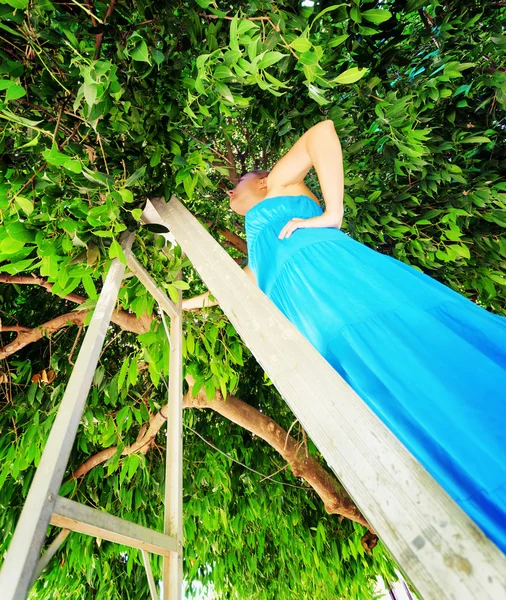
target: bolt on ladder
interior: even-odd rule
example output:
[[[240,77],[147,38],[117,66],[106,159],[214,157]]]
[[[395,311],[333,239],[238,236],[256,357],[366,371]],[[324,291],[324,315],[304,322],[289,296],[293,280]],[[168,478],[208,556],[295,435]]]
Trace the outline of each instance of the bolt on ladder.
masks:
[[[58,494],[108,328],[126,266],[117,258],[112,261],[89,326],[14,533],[0,576],[0,588],[3,600],[24,600],[35,580],[64,541],[71,530],[140,549],[146,570],[152,600],[159,600],[150,564],[149,553],[163,555],[163,570],[162,587],[164,600],[180,600],[182,585],[182,310],[181,291],[178,290],[178,304],[174,303],[158,288],[157,284],[131,252],[134,234],[126,232],[122,235],[121,244],[129,267],[158,302],[161,308],[170,318],[170,333],[169,398],[168,403],[164,533],[158,532],[62,497]],[[63,529],[43,556],[39,559],[49,523]]]

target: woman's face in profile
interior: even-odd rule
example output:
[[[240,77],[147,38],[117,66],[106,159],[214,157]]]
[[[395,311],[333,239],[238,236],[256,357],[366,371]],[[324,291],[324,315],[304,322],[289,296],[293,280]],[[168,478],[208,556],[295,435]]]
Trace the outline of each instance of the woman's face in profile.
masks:
[[[230,199],[230,208],[237,213],[243,215],[253,206],[263,199],[266,194],[266,178],[261,178],[254,173],[247,173],[242,175],[234,189],[227,192]]]

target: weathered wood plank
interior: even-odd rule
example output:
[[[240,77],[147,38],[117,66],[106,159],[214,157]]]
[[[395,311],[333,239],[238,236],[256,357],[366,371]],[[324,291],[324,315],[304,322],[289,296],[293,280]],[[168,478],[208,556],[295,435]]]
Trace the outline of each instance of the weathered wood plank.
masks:
[[[177,543],[175,539],[145,527],[71,500],[58,495],[51,520],[51,524],[70,530],[143,550],[160,555],[167,556],[177,551]]]

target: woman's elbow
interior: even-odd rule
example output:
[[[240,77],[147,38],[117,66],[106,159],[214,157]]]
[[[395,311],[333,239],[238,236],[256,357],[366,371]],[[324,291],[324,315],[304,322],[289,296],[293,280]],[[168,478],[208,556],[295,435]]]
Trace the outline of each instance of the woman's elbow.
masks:
[[[329,128],[335,131],[335,126],[333,120],[329,119],[323,120],[320,124],[322,127]]]

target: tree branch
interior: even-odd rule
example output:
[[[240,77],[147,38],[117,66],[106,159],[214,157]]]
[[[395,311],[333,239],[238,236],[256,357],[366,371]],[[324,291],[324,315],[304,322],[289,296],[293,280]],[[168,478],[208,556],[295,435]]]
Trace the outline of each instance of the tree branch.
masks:
[[[237,172],[235,158],[231,143],[225,135],[225,142],[227,150],[227,159],[229,164],[228,169],[229,174],[229,178],[232,183],[234,187],[238,184],[239,176]]]
[[[330,514],[339,514],[365,526],[373,533],[372,529],[344,488],[333,475],[320,465],[316,459],[300,451],[300,444],[272,419],[247,403],[232,395],[228,395],[225,402],[221,393],[217,390],[213,400],[209,401],[205,393],[201,391],[193,398],[190,393],[185,395],[183,403],[184,409],[189,407],[214,410],[226,418],[258,436],[271,445],[289,464],[295,476],[300,477],[307,481],[323,501],[326,511]],[[190,375],[185,378],[191,387],[195,381]]]
[[[322,500],[328,513],[342,515],[369,528],[362,538],[362,545],[367,552],[371,552],[378,540],[376,534],[337,479],[323,467],[311,456],[301,451],[301,445],[273,420],[253,407],[234,396],[228,395],[226,402],[218,390],[213,401],[209,401],[204,392],[200,392],[192,398],[191,389],[183,398],[183,409],[190,408],[211,409],[266,441],[285,459],[295,475],[304,479],[315,491]],[[122,457],[139,451],[145,454],[154,443],[155,437],[166,420],[167,405],[163,405],[159,412],[152,416],[148,425],[143,425],[135,443],[123,448]],[[75,479],[84,476],[93,468],[113,457],[117,450],[117,445],[95,454],[75,469],[70,478]],[[190,375],[185,378],[191,386],[195,382]]]
[[[0,360],[4,359],[30,344],[39,340],[46,335],[50,335],[56,331],[68,325],[77,325],[82,326],[85,318],[89,311],[79,311],[64,314],[49,321],[36,328],[30,329],[27,331],[19,332],[16,338],[4,347],[0,349]],[[0,332],[5,331],[15,330],[11,328],[19,326],[8,326],[6,327],[0,327]]]
[[[103,32],[96,35],[95,46],[95,60],[98,60],[100,56],[101,47],[103,40],[104,32]],[[103,24],[106,25],[107,21],[112,14],[115,8],[116,0],[111,0],[111,2],[104,18]]]
[[[111,319],[111,321],[120,326],[123,330],[132,332],[138,334],[149,332],[153,316],[145,314],[141,318],[122,310],[114,310]],[[48,292],[52,293],[53,285],[44,279],[33,274],[30,276],[14,276],[1,274],[0,277],[0,283],[7,283],[25,285],[38,285],[45,288]],[[83,304],[88,298],[72,293],[62,298],[77,304]]]
[[[218,233],[227,239],[233,247],[247,255],[248,253],[247,247],[247,243],[238,235],[232,232],[227,229],[218,229]],[[209,228],[213,225],[212,221],[207,219],[203,219],[203,221]]]
[[[159,412],[151,416],[148,426],[143,425],[142,427],[145,428],[143,435],[139,435],[135,443],[125,447],[122,453],[123,457],[140,451],[141,453],[146,454],[152,445],[158,432],[167,419],[165,413],[168,405],[164,405]],[[117,446],[113,446],[103,450],[88,459],[77,468],[68,479],[76,479],[84,476],[94,467],[106,461],[114,455],[117,450]]]

